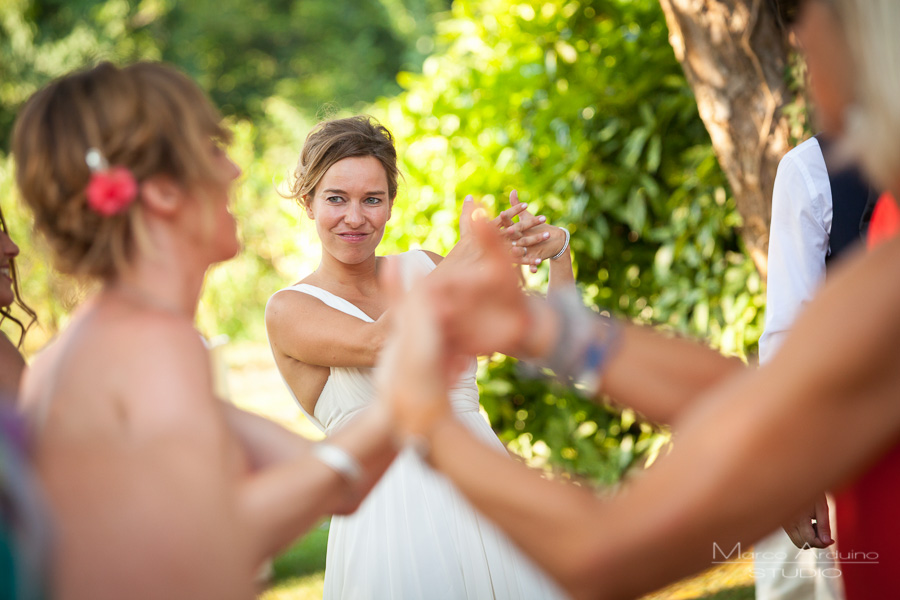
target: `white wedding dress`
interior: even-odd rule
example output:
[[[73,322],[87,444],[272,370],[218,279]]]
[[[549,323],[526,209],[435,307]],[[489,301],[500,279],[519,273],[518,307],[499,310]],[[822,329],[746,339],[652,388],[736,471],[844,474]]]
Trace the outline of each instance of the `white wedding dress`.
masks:
[[[413,451],[403,450],[354,514],[332,517],[327,547],[324,598],[345,600],[540,599],[565,597],[558,587],[529,561],[492,523],[475,511],[447,479],[427,466]],[[333,368],[310,419],[329,435],[362,408],[373,401],[376,394],[372,368]],[[475,360],[449,393],[455,416],[483,441],[501,453],[507,452],[479,411],[479,398],[475,378]],[[314,286],[300,284],[283,289],[312,295],[331,307],[370,323],[372,319],[350,302]],[[432,271],[435,265],[423,251],[411,251],[399,255],[406,285]]]

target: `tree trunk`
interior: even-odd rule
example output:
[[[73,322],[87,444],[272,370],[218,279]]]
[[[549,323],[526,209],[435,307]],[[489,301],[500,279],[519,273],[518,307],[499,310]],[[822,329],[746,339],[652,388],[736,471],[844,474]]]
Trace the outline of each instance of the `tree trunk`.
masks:
[[[789,147],[789,127],[781,108],[794,98],[785,83],[787,48],[785,38],[768,3],[763,0],[659,0],[667,20],[670,42],[696,97],[700,115],[709,133],[720,164],[727,176],[744,222],[741,236],[760,273],[765,277],[772,192],[778,162]]]

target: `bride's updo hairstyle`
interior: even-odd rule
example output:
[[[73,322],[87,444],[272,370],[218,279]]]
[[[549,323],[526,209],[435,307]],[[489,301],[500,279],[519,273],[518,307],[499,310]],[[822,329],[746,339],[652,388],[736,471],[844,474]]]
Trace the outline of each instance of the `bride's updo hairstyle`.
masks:
[[[130,260],[136,244],[145,244],[141,205],[141,182],[152,176],[164,174],[188,190],[221,179],[210,151],[210,144],[230,142],[230,132],[223,128],[219,114],[195,83],[172,67],[156,63],[143,62],[120,68],[105,62],[91,69],[61,77],[33,95],[21,110],[14,128],[12,148],[19,191],[34,213],[36,227],[50,243],[58,269],[71,274],[109,280]]]
[[[397,194],[399,170],[397,164],[397,154],[394,144],[394,139],[389,130],[369,116],[356,116],[348,118],[326,121],[318,124],[308,135],[304,143],[288,195],[305,208],[311,200],[319,182],[332,165],[345,158],[373,156],[381,162],[387,176],[389,199],[394,200]]]

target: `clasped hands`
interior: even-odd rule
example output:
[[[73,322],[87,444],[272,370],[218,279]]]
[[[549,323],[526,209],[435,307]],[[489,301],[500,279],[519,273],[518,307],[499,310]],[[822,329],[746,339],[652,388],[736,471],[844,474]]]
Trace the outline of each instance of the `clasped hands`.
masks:
[[[526,203],[521,203],[514,189],[509,196],[510,207],[489,221],[501,234],[510,255],[515,262],[528,267],[533,274],[543,262],[561,254],[567,250],[567,234],[561,227],[549,225],[545,217],[536,215],[529,211]],[[480,219],[484,214],[470,195],[465,197],[459,223],[460,229],[460,241],[446,258],[455,258],[455,254],[471,251],[471,237],[473,216],[477,211]],[[476,252],[471,258],[477,260],[478,256]]]

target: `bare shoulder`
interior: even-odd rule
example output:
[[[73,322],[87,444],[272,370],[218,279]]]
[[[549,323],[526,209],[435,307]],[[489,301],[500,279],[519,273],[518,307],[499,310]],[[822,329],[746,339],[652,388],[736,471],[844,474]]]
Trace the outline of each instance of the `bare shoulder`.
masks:
[[[267,321],[270,319],[278,320],[286,317],[287,314],[295,312],[302,312],[310,310],[314,310],[316,305],[324,305],[320,300],[309,294],[289,288],[285,288],[277,292],[270,297],[265,308],[265,313]]]
[[[265,317],[267,329],[270,337],[284,330],[286,326],[296,327],[300,323],[312,319],[326,311],[335,311],[317,297],[297,290],[285,289],[274,294],[269,300],[265,309]]]
[[[209,353],[201,336],[191,323],[180,317],[163,313],[149,313],[136,318],[128,325],[133,339],[123,342],[128,351],[122,366],[129,382],[120,381],[136,400],[152,397],[153,410],[166,411],[178,411],[214,405],[212,381]]]
[[[61,430],[53,424],[67,424],[61,431],[69,431],[76,422],[80,430],[94,432],[98,435],[124,434],[133,439],[168,431],[192,432],[186,428],[219,412],[214,396],[208,353],[200,335],[185,317],[160,312],[138,311],[114,307],[87,317],[79,315],[57,339],[37,356],[23,386],[23,400],[27,410],[58,435]]]

